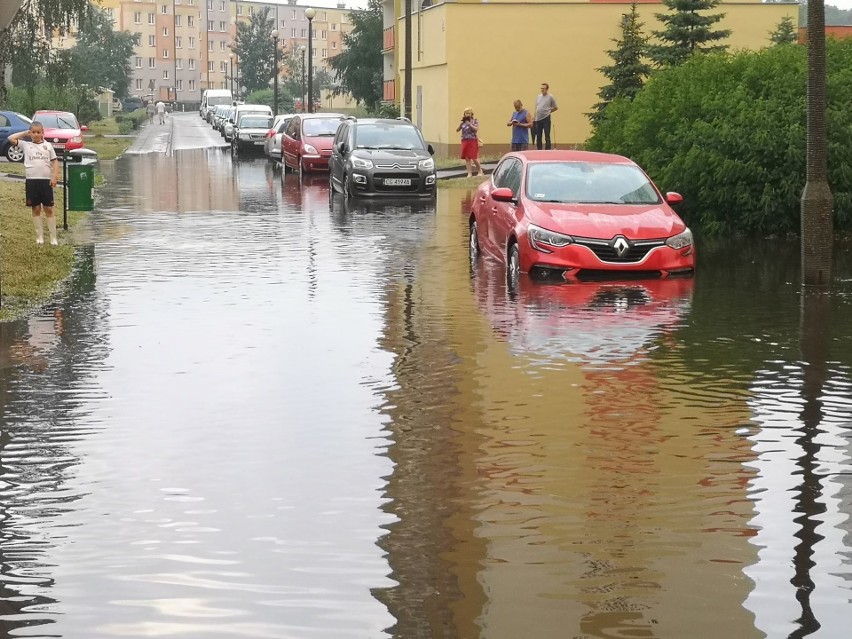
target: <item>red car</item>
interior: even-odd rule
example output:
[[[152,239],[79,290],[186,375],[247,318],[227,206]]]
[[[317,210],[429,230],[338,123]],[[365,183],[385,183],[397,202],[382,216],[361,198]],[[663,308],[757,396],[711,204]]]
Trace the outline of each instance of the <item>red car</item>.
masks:
[[[342,114],[324,113],[298,114],[291,118],[283,133],[281,144],[282,160],[285,170],[293,170],[301,176],[305,173],[315,171],[327,171],[330,157],[332,153],[332,144],[340,122],[346,117]]]
[[[70,150],[84,147],[83,132],[87,131],[88,127],[80,125],[73,113],[60,111],[40,110],[33,115],[32,120],[39,122],[44,126],[45,140],[51,143],[55,150]]]
[[[516,283],[520,272],[568,279],[623,274],[662,276],[692,274],[695,266],[695,249],[691,232],[670,205],[683,201],[679,194],[671,192],[664,197],[639,166],[623,156],[579,151],[550,151],[512,152],[503,157],[491,178],[479,187],[472,202],[469,243],[472,256],[477,256],[481,251],[505,262],[510,283]]]

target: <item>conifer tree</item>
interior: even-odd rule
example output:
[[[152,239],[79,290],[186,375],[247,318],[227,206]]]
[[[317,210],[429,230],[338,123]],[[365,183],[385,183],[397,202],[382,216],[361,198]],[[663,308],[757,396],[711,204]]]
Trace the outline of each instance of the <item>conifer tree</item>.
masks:
[[[595,111],[587,115],[593,124],[597,124],[609,103],[617,98],[622,97],[632,100],[643,86],[645,80],[652,70],[650,65],[645,61],[648,47],[647,40],[642,31],[643,24],[639,20],[637,5],[633,2],[630,13],[621,15],[621,38],[611,40],[616,44],[616,48],[606,52],[613,61],[612,65],[604,66],[597,69],[611,82],[602,87],[598,94],[601,101],[595,105]]]
[[[653,35],[662,42],[658,45],[652,45],[649,49],[650,56],[654,63],[661,67],[674,66],[681,64],[693,54],[701,53],[721,52],[727,50],[727,45],[717,44],[731,35],[729,30],[715,30],[711,28],[724,17],[724,13],[708,15],[702,13],[715,8],[720,0],[662,0],[670,13],[655,14],[665,27],[663,31],[654,31]]]
[[[773,44],[778,45],[797,43],[797,33],[791,18],[789,16],[785,16],[779,23],[774,31],[770,33],[770,39]]]

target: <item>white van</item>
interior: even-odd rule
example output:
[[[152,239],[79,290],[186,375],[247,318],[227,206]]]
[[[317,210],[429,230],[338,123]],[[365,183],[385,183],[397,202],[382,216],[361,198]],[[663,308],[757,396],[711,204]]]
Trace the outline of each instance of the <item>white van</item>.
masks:
[[[203,92],[200,108],[200,116],[209,122],[209,114],[213,107],[220,105],[230,105],[233,100],[232,95],[230,90],[222,89],[208,89]]]

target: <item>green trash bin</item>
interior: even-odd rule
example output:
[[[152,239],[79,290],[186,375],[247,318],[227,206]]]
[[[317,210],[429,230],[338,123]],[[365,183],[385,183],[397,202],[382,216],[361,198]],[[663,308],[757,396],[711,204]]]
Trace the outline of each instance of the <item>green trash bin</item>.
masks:
[[[97,162],[97,153],[89,149],[81,148],[66,152],[67,170],[67,186],[66,193],[68,210],[77,211],[92,211],[94,207],[94,181]]]

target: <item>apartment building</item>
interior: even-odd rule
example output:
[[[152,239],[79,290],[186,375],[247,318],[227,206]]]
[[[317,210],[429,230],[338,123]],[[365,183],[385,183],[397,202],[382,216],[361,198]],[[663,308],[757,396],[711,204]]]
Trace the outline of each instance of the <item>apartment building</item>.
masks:
[[[232,73],[238,79],[240,74],[239,59],[232,55],[231,46],[236,35],[236,24],[240,21],[249,21],[253,15],[268,6],[282,46],[292,51],[307,46],[309,23],[304,13],[311,5],[302,5],[293,0],[100,0],[95,4],[109,14],[118,29],[138,34],[139,42],[131,62],[132,76],[129,93],[144,99],[184,102],[197,102],[205,88],[231,88]],[[343,51],[343,35],[351,30],[350,11],[343,2],[334,7],[314,7],[312,50],[314,69],[328,69],[328,60]],[[75,44],[74,30],[68,35],[54,40],[54,46],[69,47]]]

